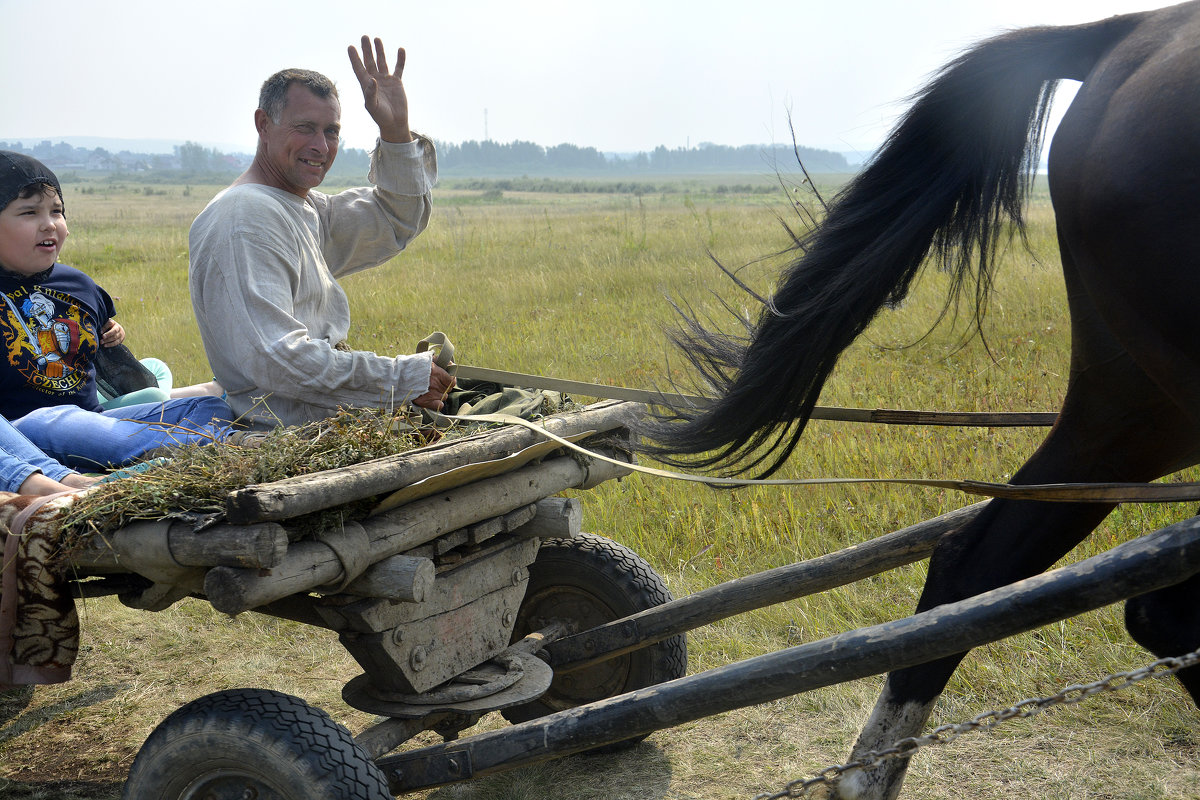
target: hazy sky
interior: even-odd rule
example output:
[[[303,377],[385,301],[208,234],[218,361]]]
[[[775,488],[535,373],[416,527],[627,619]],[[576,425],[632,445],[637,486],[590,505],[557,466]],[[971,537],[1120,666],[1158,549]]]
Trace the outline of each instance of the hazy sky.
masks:
[[[868,151],[879,143],[907,97],[936,68],[972,42],[1014,26],[1075,23],[1170,4],[1159,0],[558,0],[425,0],[291,0],[58,0],[53,3],[0,0],[0,72],[4,84],[0,140],[26,142],[73,135],[194,141],[228,150],[254,150],[252,115],[261,81],[277,69],[296,65],[323,71],[340,85],[346,145],[369,148],[375,135],[345,53],[364,33],[381,37],[390,52],[405,46],[408,56],[405,78],[414,128],[443,141],[522,139],[547,146],[566,142],[607,151],[633,151],[711,143],[735,145],[791,141],[786,123],[789,109],[800,144],[841,151]]]

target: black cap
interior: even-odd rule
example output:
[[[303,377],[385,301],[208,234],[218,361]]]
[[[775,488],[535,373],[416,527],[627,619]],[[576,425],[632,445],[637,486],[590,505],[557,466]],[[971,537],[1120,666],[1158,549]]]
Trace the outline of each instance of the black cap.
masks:
[[[62,201],[62,192],[60,184],[54,173],[39,161],[29,156],[14,151],[0,150],[0,210],[8,206],[28,185],[43,184],[53,186]]]

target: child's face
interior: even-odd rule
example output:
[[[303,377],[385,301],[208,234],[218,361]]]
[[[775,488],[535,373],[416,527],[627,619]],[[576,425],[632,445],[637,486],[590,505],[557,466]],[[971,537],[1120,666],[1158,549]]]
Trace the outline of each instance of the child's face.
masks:
[[[69,234],[66,223],[61,200],[55,190],[47,188],[43,191],[35,191],[31,197],[15,199],[0,212],[0,265],[9,271],[25,275],[34,275],[49,268],[56,262]]]

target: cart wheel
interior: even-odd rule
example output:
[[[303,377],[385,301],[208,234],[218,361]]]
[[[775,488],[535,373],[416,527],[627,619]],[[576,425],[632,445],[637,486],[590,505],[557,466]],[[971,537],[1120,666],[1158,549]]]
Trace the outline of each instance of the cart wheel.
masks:
[[[381,772],[354,741],[349,731],[322,711],[293,696],[261,689],[239,689],[209,694],[177,709],[153,731],[134,760],[123,794],[123,800],[240,800],[251,798],[258,800],[389,800],[393,797]]]
[[[536,559],[530,567],[530,579],[513,634],[513,642],[557,620],[566,620],[574,631],[581,631],[661,604],[674,599],[660,576],[636,552],[605,537],[584,533],[572,538],[543,540]],[[536,700],[501,712],[510,722],[517,723],[683,676],[687,667],[686,637],[679,635],[585,669],[555,676],[548,691]],[[591,751],[600,752],[625,749],[644,739],[644,735]]]

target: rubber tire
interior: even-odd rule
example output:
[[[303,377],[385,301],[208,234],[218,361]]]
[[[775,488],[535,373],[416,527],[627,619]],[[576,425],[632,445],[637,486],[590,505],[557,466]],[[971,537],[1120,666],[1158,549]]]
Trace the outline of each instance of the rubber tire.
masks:
[[[262,800],[389,800],[393,797],[381,772],[354,741],[348,730],[330,718],[328,714],[291,695],[260,689],[237,689],[207,695],[178,708],[152,732],[137,755],[124,788],[123,800],[237,800],[250,795]]]
[[[635,551],[604,537],[584,532],[572,538],[543,540],[536,559],[530,567],[530,579],[513,633],[514,642],[549,623],[561,608],[585,612],[586,619],[567,617],[573,631],[587,629],[667,602],[674,599],[661,577]],[[507,720],[516,723],[684,676],[687,668],[686,637],[681,634],[569,675],[556,676],[547,692],[535,701],[501,711]],[[643,735],[588,752],[609,752],[629,748],[647,737]],[[580,683],[593,685],[579,690]]]

